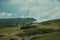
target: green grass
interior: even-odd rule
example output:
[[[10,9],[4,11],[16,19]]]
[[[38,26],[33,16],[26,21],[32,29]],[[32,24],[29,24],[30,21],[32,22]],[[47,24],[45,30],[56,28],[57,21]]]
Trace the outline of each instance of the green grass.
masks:
[[[42,34],[36,35],[32,38],[30,39],[33,40],[60,40],[60,32],[54,32],[54,33]]]
[[[1,37],[0,40],[9,40],[10,38],[14,38],[16,36],[12,35],[6,35],[8,36]]]
[[[0,34],[3,33],[13,32],[14,31],[15,32],[20,31],[20,27],[10,27],[8,28],[0,29]]]
[[[30,29],[24,30],[24,31],[17,34],[17,36],[23,37],[35,35],[40,34],[44,34],[51,33],[55,32],[55,29],[51,28],[32,28]]]
[[[20,33],[20,27],[10,27],[6,28],[0,29],[0,34],[5,35],[4,37],[0,37],[0,40],[8,40],[13,37],[13,38],[17,36],[14,35],[17,34],[19,31]]]
[[[50,28],[52,28],[53,30],[58,28],[60,28],[60,21],[59,20],[58,21],[56,20],[56,21],[47,21],[47,22],[42,22],[42,23],[35,23],[35,24],[31,24],[36,26],[31,26],[31,25],[28,25],[28,26],[27,25],[24,27],[24,24],[21,25],[17,27],[6,27],[6,28],[2,28],[2,29],[0,29],[0,36],[1,34],[6,36],[0,37],[0,40],[9,40],[10,38],[15,38],[16,37],[16,38],[20,38],[21,36],[24,36],[22,38],[27,36],[33,36],[31,39],[31,40],[60,40],[60,32],[50,32],[53,31]],[[38,30],[43,29],[43,31],[48,32],[50,33],[40,34],[40,33],[36,34]],[[18,36],[16,36],[18,34]],[[36,24],[36,25],[35,24]],[[22,26],[23,26],[23,27]],[[30,27],[31,26],[31,27]],[[34,33],[35,33],[35,34]]]

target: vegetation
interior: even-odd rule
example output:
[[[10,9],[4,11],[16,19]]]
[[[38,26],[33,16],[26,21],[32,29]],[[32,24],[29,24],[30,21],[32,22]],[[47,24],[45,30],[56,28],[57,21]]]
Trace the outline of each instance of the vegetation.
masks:
[[[21,40],[19,39],[24,40],[60,40],[60,19],[56,20],[53,20],[39,23],[35,23],[25,24],[26,23],[19,24],[12,26],[7,25],[9,26],[6,25],[4,29],[4,25],[3,28],[1,25],[2,28],[0,30],[0,40]]]
[[[0,19],[0,26],[2,26],[7,25],[7,26],[19,24],[26,23],[31,23],[37,20],[33,18],[11,18],[9,19]]]
[[[48,33],[55,32],[55,29],[50,28],[46,29],[48,28],[40,28],[42,29],[38,28],[31,28],[33,29],[24,30],[24,31],[19,33],[19,34],[16,35],[22,37],[29,36],[39,34],[44,34]]]
[[[52,32],[54,33],[44,34],[36,35],[30,39],[33,40],[60,40],[60,32]]]
[[[36,28],[39,27],[37,25],[25,24],[24,23],[21,27],[22,31],[24,29]]]

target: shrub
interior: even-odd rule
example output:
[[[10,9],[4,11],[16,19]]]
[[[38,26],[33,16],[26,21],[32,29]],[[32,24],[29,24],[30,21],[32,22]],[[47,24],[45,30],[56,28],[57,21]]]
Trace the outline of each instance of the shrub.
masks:
[[[21,29],[25,29],[36,28],[38,26],[36,25],[26,24],[28,25],[23,25],[22,24]]]
[[[16,38],[11,38],[8,40],[19,40]]]
[[[0,35],[0,37],[4,37],[6,35]]]
[[[59,28],[55,30],[57,31],[55,32],[60,32],[60,28]]]
[[[55,32],[55,29],[51,28],[34,28],[26,30],[25,30],[21,33],[17,34],[17,36],[21,36],[22,37],[34,35],[39,34],[44,34],[52,32]]]
[[[41,22],[42,25],[48,25],[52,24],[48,21],[46,22]]]
[[[42,38],[38,36],[39,37],[32,37],[31,40],[36,40]]]

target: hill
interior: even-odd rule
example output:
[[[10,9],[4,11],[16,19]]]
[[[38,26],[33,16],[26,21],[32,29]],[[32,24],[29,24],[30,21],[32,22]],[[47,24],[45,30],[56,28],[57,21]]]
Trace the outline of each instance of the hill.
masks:
[[[56,39],[60,40],[59,36],[60,38],[59,34],[60,36],[60,19],[54,19],[56,20],[51,20],[43,22],[30,24],[26,25],[26,24],[21,27],[21,30],[24,30],[16,35],[19,37],[22,37],[23,40],[58,40]]]
[[[60,28],[60,19],[53,19],[55,20],[50,20],[42,22],[34,23],[33,24],[39,25],[37,26],[44,28],[42,27],[47,28],[45,27],[54,28]]]
[[[60,23],[60,19],[56,19],[54,20],[50,20],[43,22],[40,23],[47,23],[45,24],[52,23]]]
[[[10,40],[8,39],[13,40],[11,39],[15,40],[13,39],[18,40],[60,40],[60,19],[54,19],[56,20],[51,20],[43,22],[34,23],[28,24],[22,24],[19,26],[14,27],[10,27],[6,28],[8,27],[0,29],[0,40]]]
[[[31,23],[37,20],[33,18],[9,18],[11,19],[8,18],[6,19],[0,19],[0,25],[14,25],[24,23]]]

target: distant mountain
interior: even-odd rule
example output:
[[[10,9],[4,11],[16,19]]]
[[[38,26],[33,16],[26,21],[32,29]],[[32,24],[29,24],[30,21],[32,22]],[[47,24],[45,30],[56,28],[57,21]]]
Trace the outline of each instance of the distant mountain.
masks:
[[[37,20],[33,18],[11,18],[9,19],[0,19],[0,25],[12,25],[24,23],[31,23]]]

